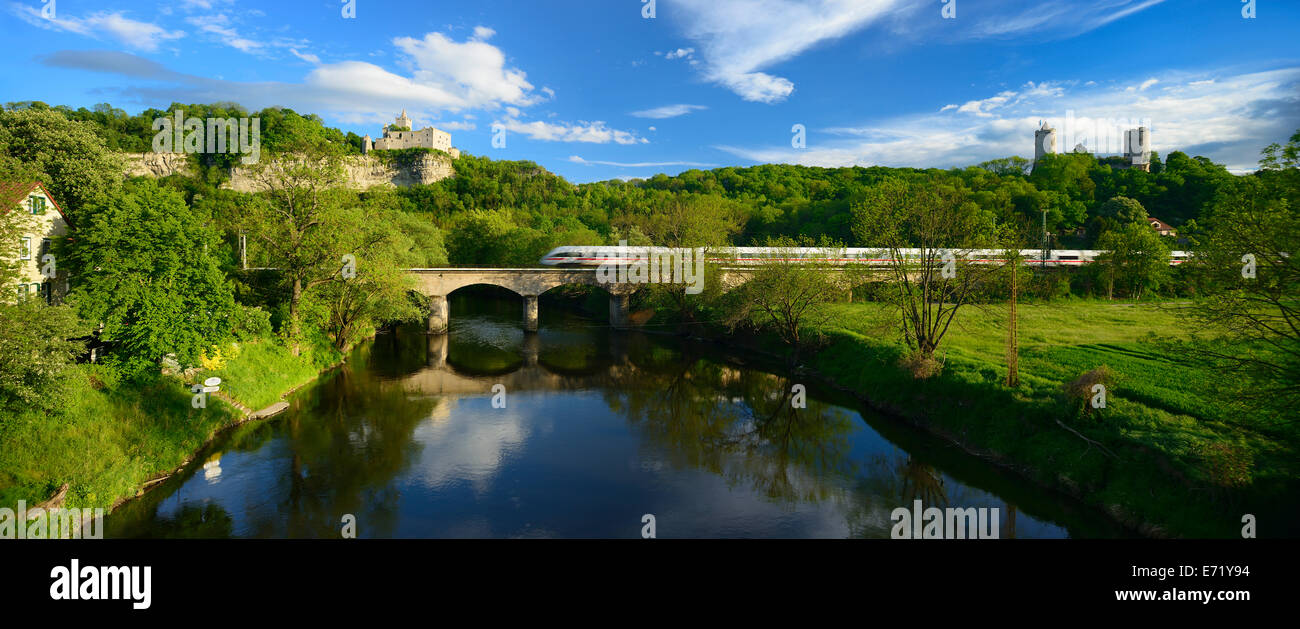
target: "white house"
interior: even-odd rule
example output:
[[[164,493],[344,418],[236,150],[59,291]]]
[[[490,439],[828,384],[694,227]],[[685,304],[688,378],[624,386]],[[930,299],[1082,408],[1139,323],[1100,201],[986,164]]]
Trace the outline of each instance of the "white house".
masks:
[[[0,255],[9,260],[17,259],[20,263],[17,285],[13,287],[19,299],[38,295],[50,304],[60,301],[67,291],[67,276],[54,259],[43,259],[46,254],[50,254],[54,240],[66,237],[69,227],[66,215],[41,182],[0,182],[0,213],[21,212],[29,219],[16,243],[7,243],[0,251]],[[47,277],[50,271],[57,271],[53,277]]]

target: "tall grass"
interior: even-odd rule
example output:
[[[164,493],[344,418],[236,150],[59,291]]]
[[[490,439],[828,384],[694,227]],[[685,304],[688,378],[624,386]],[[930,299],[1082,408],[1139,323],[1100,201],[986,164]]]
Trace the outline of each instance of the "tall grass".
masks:
[[[235,400],[254,411],[265,408],[280,400],[283,394],[312,380],[319,372],[311,356],[305,354],[295,357],[286,347],[269,340],[242,345],[237,356],[230,360],[220,369],[209,374],[222,378],[221,389]]]
[[[109,370],[97,365],[77,365],[65,371],[66,404],[56,412],[22,411],[5,418],[0,435],[0,504],[12,508],[22,499],[30,506],[47,498],[64,483],[71,485],[64,506],[109,509],[117,499],[134,495],[141,484],[154,476],[179,466],[217,430],[235,422],[241,415],[237,410],[213,398],[204,409],[191,408],[191,395],[182,382],[158,375],[141,382],[120,382]]]

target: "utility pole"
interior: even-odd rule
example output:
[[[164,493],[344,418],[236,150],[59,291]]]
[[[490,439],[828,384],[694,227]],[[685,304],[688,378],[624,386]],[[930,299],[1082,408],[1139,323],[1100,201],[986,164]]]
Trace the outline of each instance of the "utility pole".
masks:
[[[1041,266],[1045,269],[1048,252],[1047,250],[1048,244],[1048,238],[1046,226],[1046,209],[1044,209],[1042,215],[1042,239],[1041,244],[1042,248],[1041,261]]]

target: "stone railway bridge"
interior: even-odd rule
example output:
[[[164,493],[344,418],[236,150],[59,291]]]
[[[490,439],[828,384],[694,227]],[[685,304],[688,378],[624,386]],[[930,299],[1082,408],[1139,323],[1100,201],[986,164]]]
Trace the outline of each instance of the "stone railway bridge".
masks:
[[[461,287],[483,284],[504,288],[523,296],[523,324],[526,331],[538,331],[538,297],[547,291],[563,285],[582,285],[597,286],[609,292],[610,323],[616,328],[626,328],[628,324],[628,312],[630,296],[641,285],[604,283],[598,281],[595,269],[523,268],[432,268],[407,270],[407,274],[415,277],[417,291],[429,298],[432,311],[428,319],[428,332],[434,334],[446,334],[449,323],[448,295]]]
[[[598,287],[609,293],[609,321],[616,330],[629,328],[629,310],[630,296],[645,285],[637,283],[611,283],[599,281],[595,268],[492,268],[448,267],[443,268],[408,269],[406,273],[416,279],[415,290],[429,298],[431,311],[428,321],[428,333],[443,334],[447,332],[449,323],[448,295],[457,289],[473,285],[492,285],[512,291],[523,297],[523,326],[526,331],[535,332],[538,328],[538,297],[547,291],[563,285],[585,285]],[[720,283],[725,290],[747,281],[753,268],[723,268]]]

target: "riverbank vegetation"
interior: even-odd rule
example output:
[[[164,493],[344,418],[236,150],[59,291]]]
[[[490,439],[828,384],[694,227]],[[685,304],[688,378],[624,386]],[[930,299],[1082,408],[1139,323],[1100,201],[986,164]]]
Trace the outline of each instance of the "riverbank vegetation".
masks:
[[[885,410],[904,417],[1024,473],[1047,486],[1062,489],[1147,531],[1166,535],[1229,536],[1239,529],[1241,513],[1254,513],[1289,531],[1294,525],[1281,518],[1294,510],[1286,498],[1295,491],[1298,434],[1293,423],[1240,401],[1212,365],[1195,359],[1195,344],[1177,331],[1186,304],[1142,304],[1084,300],[1020,305],[1019,386],[1005,386],[1005,312],[1001,309],[963,308],[940,356],[943,371],[923,380],[899,366],[911,350],[891,333],[893,313],[883,304],[835,304],[828,322],[814,330],[824,338],[824,346],[805,363],[810,370]],[[1067,384],[1098,367],[1113,373],[1113,385],[1106,388],[1105,408],[1083,410],[1066,392]],[[751,340],[757,348],[773,348],[760,335]]]

